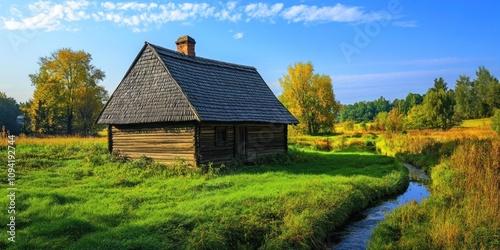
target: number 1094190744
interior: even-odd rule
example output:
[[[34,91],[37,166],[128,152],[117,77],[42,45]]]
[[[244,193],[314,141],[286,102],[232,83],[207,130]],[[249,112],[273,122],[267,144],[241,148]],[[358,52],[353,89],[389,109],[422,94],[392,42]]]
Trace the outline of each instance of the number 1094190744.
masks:
[[[15,155],[16,155],[15,141],[15,137],[14,135],[10,135],[9,137],[8,135],[8,149],[7,147],[8,152],[7,157],[8,163],[8,178],[9,184],[10,186],[14,186],[15,182],[15,169],[16,159]]]

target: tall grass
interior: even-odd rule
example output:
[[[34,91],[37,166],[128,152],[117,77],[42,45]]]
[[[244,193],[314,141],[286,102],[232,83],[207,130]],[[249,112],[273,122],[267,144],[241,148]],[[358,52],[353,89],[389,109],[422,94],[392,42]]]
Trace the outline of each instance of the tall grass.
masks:
[[[371,249],[500,249],[500,140],[463,139],[459,141],[457,148],[451,156],[432,169],[432,195],[420,205],[413,203],[398,209],[375,229],[369,247]]]
[[[323,239],[347,220],[350,214],[363,208],[384,196],[402,191],[409,184],[406,170],[392,158],[365,152],[351,152],[345,153],[321,152],[309,149],[290,149],[291,158],[263,159],[260,165],[242,167],[223,172],[207,166],[206,171],[185,171],[180,160],[178,167],[158,164],[146,157],[130,160],[108,154],[105,139],[53,138],[40,139],[20,138],[16,147],[16,187],[20,190],[16,194],[16,243],[9,243],[6,237],[0,237],[0,249],[307,249],[321,247]],[[0,199],[0,207],[8,208],[8,199]],[[1,175],[1,189],[6,190],[5,177]],[[6,165],[6,157],[2,157],[0,163]],[[0,222],[7,224],[7,215]]]

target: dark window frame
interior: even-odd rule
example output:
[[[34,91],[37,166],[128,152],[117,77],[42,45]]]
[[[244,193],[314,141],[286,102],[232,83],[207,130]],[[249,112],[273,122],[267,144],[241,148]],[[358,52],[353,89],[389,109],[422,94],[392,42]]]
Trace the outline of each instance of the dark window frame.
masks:
[[[227,127],[216,127],[215,130],[215,142],[216,146],[223,146],[227,144]]]

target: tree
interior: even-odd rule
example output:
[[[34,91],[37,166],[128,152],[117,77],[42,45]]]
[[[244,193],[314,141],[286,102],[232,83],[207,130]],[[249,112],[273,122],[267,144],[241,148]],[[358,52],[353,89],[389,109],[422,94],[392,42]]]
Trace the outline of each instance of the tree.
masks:
[[[374,101],[373,102],[374,109],[373,113],[376,114],[380,113],[381,112],[389,112],[391,109],[391,103],[382,96],[380,98]]]
[[[474,119],[479,117],[480,104],[479,100],[477,96],[477,91],[474,86],[474,82],[470,80],[468,76],[461,75],[456,82],[455,88],[456,112],[456,116],[462,119]]]
[[[389,112],[383,111],[381,112],[379,112],[374,119],[373,122],[371,129],[376,130],[385,131],[386,129],[385,124],[387,119],[388,113]]]
[[[400,112],[404,114],[408,114],[409,110],[415,106],[421,104],[423,101],[423,96],[419,94],[414,93],[410,93],[406,96],[405,101],[405,108],[404,110],[400,110]]]
[[[446,83],[443,78],[438,78],[434,80],[434,87],[430,88],[424,97],[424,101],[423,103],[427,118],[430,128],[434,128],[449,129],[455,125],[454,115],[455,97],[453,90],[449,90]]]
[[[49,57],[41,57],[38,62],[40,66],[39,72],[30,75],[32,83],[35,87],[34,97],[29,112],[31,116],[33,131],[43,133],[59,133],[63,132],[69,135],[76,133],[88,134],[93,126],[93,122],[102,108],[107,95],[106,90],[97,84],[105,78],[105,73],[91,64],[92,58],[90,54],[83,51],[74,51],[70,49],[61,49],[51,54]]]
[[[489,71],[484,67],[480,67],[476,72],[477,79],[474,82],[474,87],[477,92],[477,98],[479,102],[479,117],[490,117],[495,109],[496,108],[500,108],[500,84],[498,79],[491,75]]]
[[[405,129],[424,129],[430,126],[429,124],[430,122],[428,119],[427,114],[425,108],[423,104],[419,104],[411,108],[406,118],[405,125]]]
[[[21,133],[28,134],[32,132],[32,123],[29,115],[29,111],[32,104],[32,100],[30,100],[26,102],[20,102],[19,104],[19,108],[21,112],[21,116],[23,116],[23,118],[21,126]]]
[[[10,132],[12,134],[18,134],[20,131],[20,127],[17,122],[17,118],[20,114],[19,106],[14,98],[8,96],[4,93],[0,91],[0,131],[2,131],[2,128],[5,127],[5,130]]]
[[[402,132],[404,127],[404,123],[403,119],[404,115],[400,112],[398,108],[393,108],[387,115],[385,123],[385,127],[387,131],[395,133],[398,132]]]
[[[341,111],[339,115],[339,121],[342,122],[349,120],[357,122],[366,122],[373,121],[378,113],[383,112],[389,112],[392,106],[391,103],[381,96],[379,99],[372,101],[365,101],[357,102],[353,104],[345,105]]]
[[[500,83],[498,79],[491,75],[489,71],[484,67],[479,67],[476,73],[476,79],[472,82],[468,76],[462,76],[457,80],[455,88],[456,98],[456,106],[457,116],[464,119],[474,119],[486,117],[490,117],[493,113],[494,110],[500,108]]]
[[[288,74],[279,79],[280,84],[284,90],[279,98],[280,100],[300,122],[299,127],[304,132],[312,135],[321,132],[332,132],[335,113],[339,111],[341,105],[335,99],[331,78],[326,75],[315,74],[312,63],[311,62],[305,63],[300,62],[288,67]]]

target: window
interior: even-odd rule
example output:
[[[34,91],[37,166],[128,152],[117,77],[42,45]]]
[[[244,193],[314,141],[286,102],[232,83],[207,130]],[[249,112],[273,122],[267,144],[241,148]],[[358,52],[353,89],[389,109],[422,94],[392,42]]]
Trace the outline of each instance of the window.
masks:
[[[216,127],[216,134],[215,132],[216,138],[216,146],[219,146],[226,145],[227,141],[227,131],[226,127]]]

